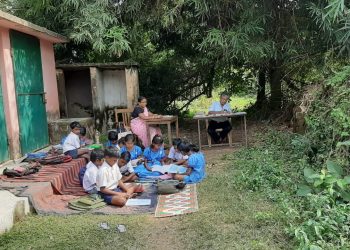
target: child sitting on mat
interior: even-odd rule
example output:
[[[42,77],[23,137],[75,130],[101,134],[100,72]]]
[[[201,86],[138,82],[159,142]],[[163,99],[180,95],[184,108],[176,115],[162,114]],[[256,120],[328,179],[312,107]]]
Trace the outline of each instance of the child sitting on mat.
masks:
[[[105,149],[104,154],[105,160],[101,167],[99,168],[97,176],[97,182],[96,182],[99,193],[107,204],[123,207],[129,198],[135,197],[136,193],[139,193],[144,191],[143,185],[125,185],[122,180],[122,175],[117,164],[119,154],[117,150],[112,148],[107,148],[109,149]]]
[[[87,149],[81,149],[80,140],[80,138],[79,138],[81,126],[79,122],[73,121],[70,125],[71,131],[70,133],[64,141],[63,146],[63,152],[65,155],[69,155],[74,159],[79,158],[77,157],[85,158],[88,162],[89,160],[89,150]]]
[[[103,150],[99,149],[95,149],[91,152],[90,157],[90,162],[87,164],[86,169],[83,180],[83,187],[86,192],[90,194],[97,194],[98,192],[96,185],[96,182],[98,170],[104,162],[104,154]]]
[[[157,165],[163,165],[166,159],[166,157],[163,145],[163,138],[159,135],[155,135],[152,140],[152,144],[144,150],[144,164],[140,165],[135,168],[135,173],[141,178],[146,178],[152,176],[159,176],[162,174],[158,172],[152,172],[152,166]]]
[[[181,142],[178,147],[182,154],[187,155],[189,156],[188,161],[188,169],[186,173],[184,174],[175,174],[174,173],[173,178],[177,180],[184,181],[184,183],[188,184],[201,182],[206,176],[205,170],[205,166],[206,164],[204,155],[200,152],[198,147],[196,145],[187,143],[185,142]]]
[[[128,152],[130,153],[131,157],[131,162],[132,166],[136,166],[140,163],[141,163],[143,159],[142,154],[142,150],[139,146],[135,145],[136,139],[134,134],[129,134],[124,137],[125,139],[125,146],[122,147],[120,151],[121,153]],[[139,161],[136,160],[139,159]]]
[[[138,179],[138,176],[135,174],[133,166],[131,164],[131,156],[130,152],[126,151],[126,152],[121,153],[120,157],[117,162],[117,164],[123,177],[122,176],[122,181],[125,182],[130,182],[134,181]]]
[[[123,137],[118,140],[118,133],[115,131],[110,131],[108,134],[108,140],[105,146],[107,147],[105,148],[115,148],[119,150],[125,145],[125,138]]]
[[[188,156],[186,155],[184,155],[179,151],[178,146],[182,141],[180,138],[174,138],[172,142],[172,146],[169,151],[168,158],[170,161],[170,163],[178,165],[184,165],[186,162],[188,158]]]

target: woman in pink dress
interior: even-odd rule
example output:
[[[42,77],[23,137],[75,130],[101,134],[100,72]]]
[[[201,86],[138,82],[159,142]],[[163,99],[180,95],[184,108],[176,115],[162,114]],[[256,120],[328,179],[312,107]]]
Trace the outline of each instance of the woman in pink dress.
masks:
[[[132,120],[131,121],[131,128],[132,132],[138,136],[141,140],[144,146],[148,147],[150,143],[148,138],[148,134],[147,127],[145,121],[146,120],[157,118],[162,118],[160,117],[162,116],[151,113],[147,108],[147,99],[142,96],[138,98],[138,103],[134,109],[131,115]],[[149,126],[150,134],[150,138],[152,138],[157,134],[161,135],[161,131],[160,131],[159,127]]]

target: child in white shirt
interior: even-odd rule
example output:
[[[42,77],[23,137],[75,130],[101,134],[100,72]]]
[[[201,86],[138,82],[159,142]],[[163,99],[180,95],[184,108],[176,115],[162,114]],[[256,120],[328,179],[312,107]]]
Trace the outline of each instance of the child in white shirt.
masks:
[[[98,171],[97,176],[97,182],[96,182],[99,193],[103,198],[106,203],[109,204],[121,207],[125,205],[128,199],[134,197],[136,194],[144,191],[143,185],[130,185],[126,186],[122,180],[122,175],[116,163],[117,163],[119,156],[117,149],[109,148],[104,151],[105,160],[104,162]]]
[[[75,121],[70,124],[71,131],[70,133],[65,140],[63,144],[63,152],[65,155],[69,155],[74,159],[78,158],[79,157],[85,158],[89,161],[89,150],[87,149],[81,149],[80,140],[79,136],[81,127],[80,123]]]
[[[169,151],[168,158],[171,162],[173,164],[179,165],[183,165],[186,164],[187,160],[188,160],[188,156],[187,155],[183,155],[178,149],[178,145],[183,141],[179,138],[175,138],[174,140],[173,138],[172,145],[173,145],[170,149]]]
[[[125,182],[130,182],[134,181],[138,179],[138,177],[134,172],[133,165],[132,167],[131,160],[131,156],[130,152],[126,151],[122,153],[121,153],[120,157],[117,162],[117,164],[123,177],[122,176],[122,181]]]
[[[90,162],[87,164],[86,169],[83,180],[83,187],[86,192],[90,194],[97,194],[98,192],[96,184],[97,175],[99,167],[101,167],[104,161],[104,154],[103,150],[99,149],[95,149],[91,152],[90,157]]]

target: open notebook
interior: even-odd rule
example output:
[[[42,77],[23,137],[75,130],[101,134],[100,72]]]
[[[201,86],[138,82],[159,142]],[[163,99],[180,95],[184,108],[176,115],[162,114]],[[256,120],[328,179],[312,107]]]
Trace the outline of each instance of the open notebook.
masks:
[[[169,173],[182,174],[186,173],[187,168],[185,167],[173,164],[169,164],[171,165],[154,165],[152,168],[152,172],[159,172],[164,174]]]

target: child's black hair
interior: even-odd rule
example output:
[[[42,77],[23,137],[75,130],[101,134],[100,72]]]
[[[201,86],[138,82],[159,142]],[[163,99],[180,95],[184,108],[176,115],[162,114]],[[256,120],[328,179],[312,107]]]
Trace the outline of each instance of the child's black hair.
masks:
[[[75,121],[74,120],[71,124],[70,122],[70,127],[73,131],[74,128],[81,128],[81,124],[79,122]]]
[[[108,134],[108,140],[113,141],[119,140],[118,139],[118,133],[115,131],[110,131]]]
[[[175,138],[172,140],[172,144],[175,148],[176,147],[183,141],[179,138]]]
[[[147,98],[143,96],[139,96],[138,98],[138,102],[140,102],[145,99]]]
[[[135,139],[135,145],[139,146],[143,151],[145,148],[140,138],[135,134],[133,134]]]
[[[104,151],[100,149],[96,149],[92,150],[92,151],[90,155],[90,161],[94,163],[95,162],[97,161],[95,160],[102,160],[104,157]]]
[[[163,144],[164,141],[161,135],[157,134],[153,137],[152,142],[152,144],[159,145]]]
[[[120,155],[120,159],[124,159],[127,163],[128,162],[131,160],[131,156],[130,152],[126,151],[124,152]]]
[[[120,144],[125,145],[125,137],[121,137],[123,138],[120,138],[117,142],[118,146]]]
[[[135,143],[136,139],[134,135],[135,134],[129,134],[124,137],[125,138],[125,142],[131,142]]]
[[[80,135],[85,136],[87,132],[85,127],[83,125],[80,129]]]
[[[113,148],[108,148],[104,150],[104,156],[106,157],[115,158],[119,158],[119,151],[117,149]]]
[[[199,152],[199,147],[197,145],[188,143],[189,142],[181,142],[178,146],[178,148],[180,151],[181,152],[187,153],[191,151],[194,152]]]

